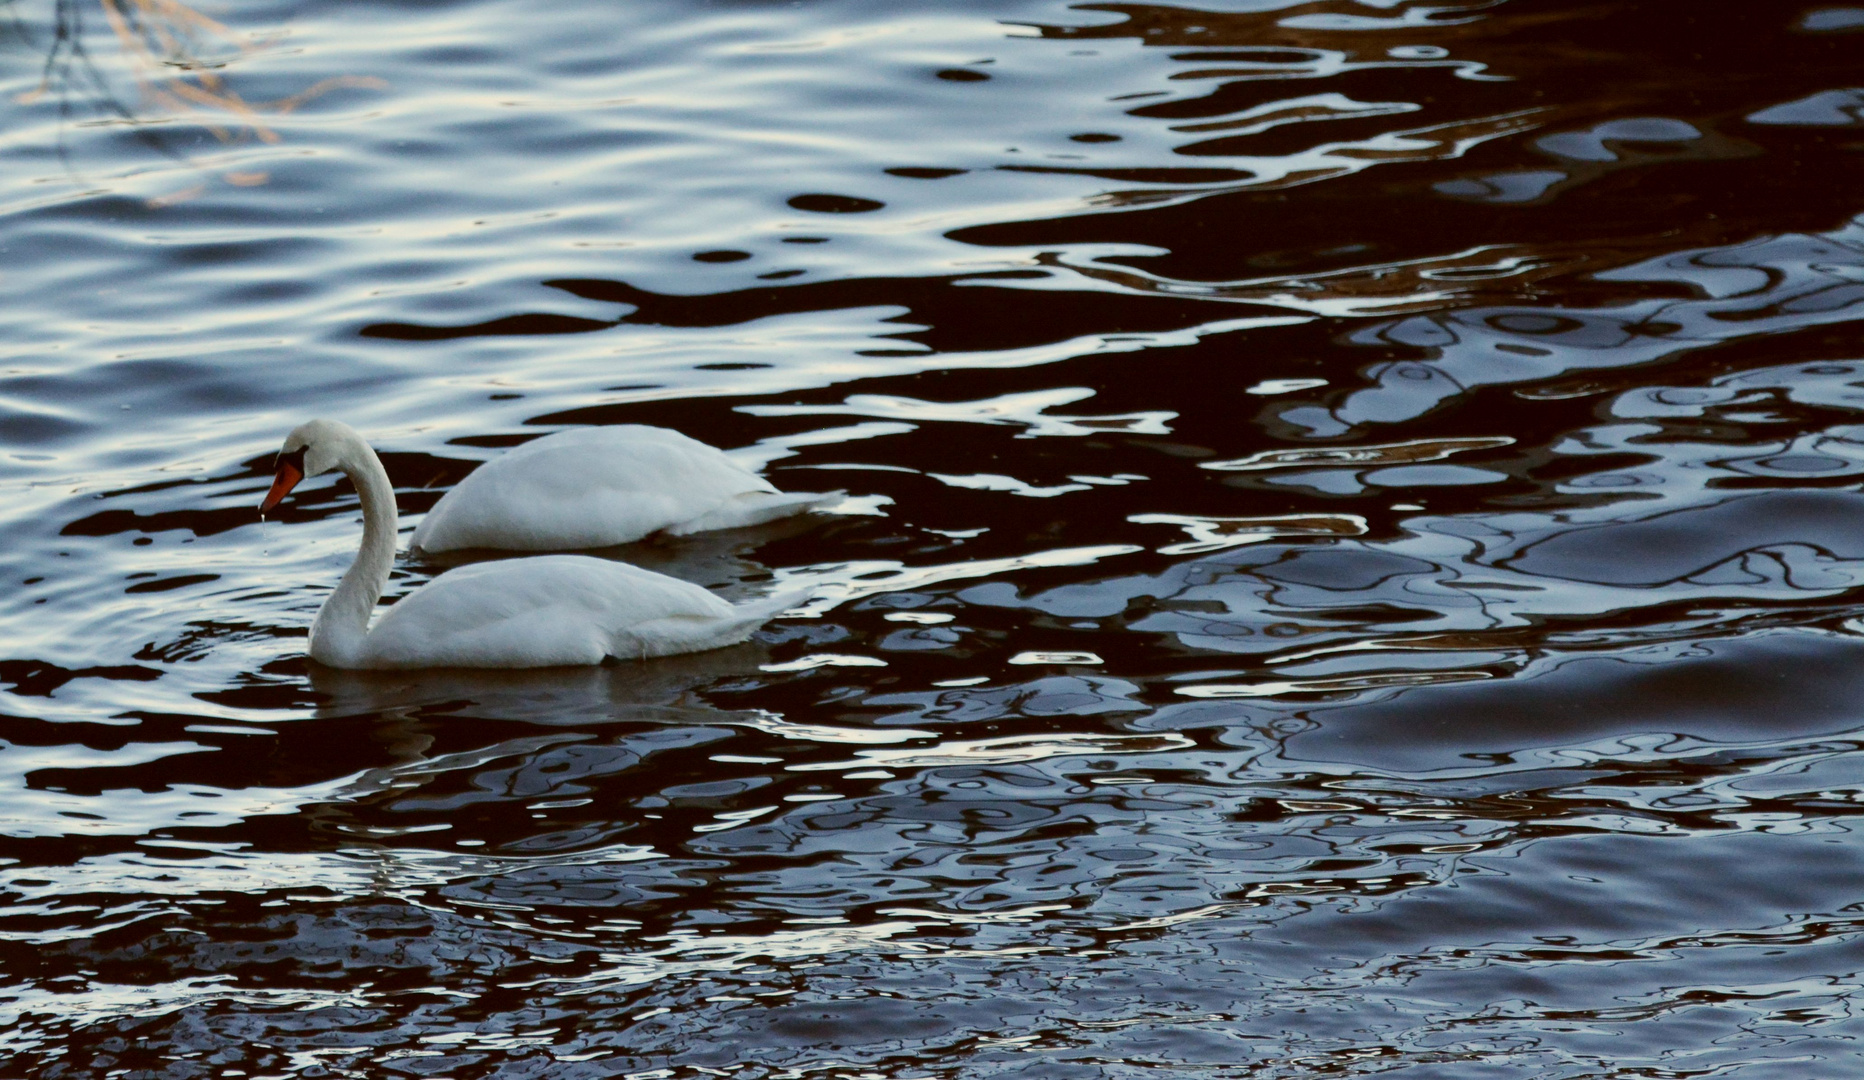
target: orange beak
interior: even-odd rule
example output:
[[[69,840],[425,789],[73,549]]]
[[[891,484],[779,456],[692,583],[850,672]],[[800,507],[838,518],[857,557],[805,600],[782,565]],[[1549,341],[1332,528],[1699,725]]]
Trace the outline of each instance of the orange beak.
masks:
[[[261,504],[259,508],[261,513],[267,513],[274,509],[303,478],[303,450],[292,453],[279,455],[274,482]]]

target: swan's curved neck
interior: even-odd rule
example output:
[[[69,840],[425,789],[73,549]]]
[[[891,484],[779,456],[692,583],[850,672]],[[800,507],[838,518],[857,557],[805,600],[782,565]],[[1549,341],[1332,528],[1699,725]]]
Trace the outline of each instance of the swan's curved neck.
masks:
[[[336,465],[350,478],[359,494],[364,522],[363,540],[356,559],[319,611],[311,629],[310,654],[317,661],[336,667],[358,667],[366,650],[369,618],[386,585],[395,558],[398,518],[393,485],[375,452],[359,438],[345,452]]]

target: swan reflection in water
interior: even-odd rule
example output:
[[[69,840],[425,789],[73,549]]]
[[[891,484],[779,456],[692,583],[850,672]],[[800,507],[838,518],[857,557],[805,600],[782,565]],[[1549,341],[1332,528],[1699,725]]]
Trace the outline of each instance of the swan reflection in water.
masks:
[[[754,641],[723,648],[645,661],[530,669],[431,668],[400,671],[348,670],[312,663],[306,665],[310,686],[322,700],[314,711],[319,718],[435,712],[454,717],[564,726],[590,725],[628,721],[702,721],[726,715],[697,696],[702,688],[725,680],[755,675],[771,657],[767,646]]]
[[[302,738],[345,742],[310,752],[339,783],[305,810],[321,827],[395,846],[404,832],[447,832],[442,847],[488,840],[496,851],[536,845],[583,851],[604,846],[608,833],[638,828],[638,814],[606,812],[599,826],[579,811],[549,809],[579,805],[592,797],[629,802],[691,773],[719,778],[708,754],[735,730],[783,728],[785,721],[769,713],[720,709],[699,696],[705,687],[755,672],[768,653],[761,645],[747,644],[700,653],[635,662],[519,671],[451,669],[408,671],[353,671],[308,664],[310,685],[322,699]],[[535,835],[536,819],[547,815],[603,835]],[[463,820],[458,811],[469,802],[475,809]]]

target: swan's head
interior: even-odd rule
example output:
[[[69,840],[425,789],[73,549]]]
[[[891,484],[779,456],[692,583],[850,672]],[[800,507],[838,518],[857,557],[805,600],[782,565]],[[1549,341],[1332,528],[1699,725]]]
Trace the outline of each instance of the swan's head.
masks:
[[[341,466],[349,457],[361,438],[352,428],[338,421],[318,419],[299,425],[288,434],[278,455],[274,483],[260,505],[261,513],[270,512],[302,480]]]

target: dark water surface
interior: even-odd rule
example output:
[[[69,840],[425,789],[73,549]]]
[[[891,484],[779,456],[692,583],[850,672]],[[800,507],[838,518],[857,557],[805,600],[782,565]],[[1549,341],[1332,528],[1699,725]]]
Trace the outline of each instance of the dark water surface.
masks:
[[[513,3],[228,2],[201,11],[116,0],[17,0],[0,19],[0,1026],[3,1077],[1413,1077],[1816,1078],[1860,1075],[1864,1010],[1864,183],[1864,9],[1775,3],[1337,0]],[[791,490],[847,490],[839,515],[614,553],[742,596],[809,582],[822,598],[729,651],[565,673],[359,676],[312,668],[301,656],[309,619],[356,549],[358,504],[347,482],[310,484],[263,528],[254,512],[282,434],[315,414],[349,420],[382,449],[407,519],[499,448],[576,424],[660,423],[737,451]],[[417,588],[442,564],[404,555],[391,593]]]

